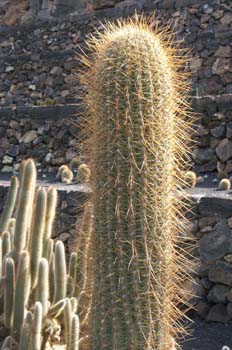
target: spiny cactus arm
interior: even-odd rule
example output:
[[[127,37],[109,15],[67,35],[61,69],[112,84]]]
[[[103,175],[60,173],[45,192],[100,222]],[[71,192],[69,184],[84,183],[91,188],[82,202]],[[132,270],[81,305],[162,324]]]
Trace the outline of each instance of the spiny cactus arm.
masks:
[[[49,262],[49,300],[54,300],[55,290],[55,255],[56,254],[52,253],[51,258]]]
[[[11,350],[13,347],[13,345],[16,345],[14,340],[12,336],[7,336],[2,345],[1,350]]]
[[[56,303],[51,306],[48,311],[48,317],[52,317],[56,318],[62,313],[64,309],[66,304],[66,300],[65,299],[61,299],[63,300],[60,300]]]
[[[77,270],[77,254],[76,252],[72,252],[72,253],[70,257],[68,270],[69,274],[69,276],[71,276],[73,280],[74,286],[76,286]]]
[[[55,292],[53,304],[60,300],[65,298],[66,296],[67,287],[66,276],[66,269],[65,250],[64,245],[61,241],[57,241],[55,247]]]
[[[5,276],[4,297],[4,324],[7,329],[9,329],[12,327],[13,313],[14,306],[15,290],[15,266],[14,261],[12,258],[8,257],[5,262]]]
[[[15,218],[11,218],[8,223],[7,230],[10,234],[11,236],[11,240],[13,244],[13,238],[15,230],[16,219]]]
[[[52,228],[55,217],[56,212],[57,200],[57,190],[53,187],[49,187],[48,191],[47,192],[47,201],[46,210],[45,229],[43,243],[43,257],[47,258],[48,260],[49,248],[49,243],[48,243],[52,235]]]
[[[74,314],[72,308],[71,300],[68,297],[66,300],[66,304],[64,310],[64,325],[65,331],[64,329],[65,337],[65,343],[68,350],[70,347],[71,334],[72,326],[72,318]]]
[[[34,162],[31,160],[27,160],[24,165],[24,169],[21,180],[18,200],[18,204],[16,216],[15,232],[13,241],[15,250],[17,255],[25,248],[27,235],[28,225],[30,221],[31,213],[32,209],[32,205],[34,197],[36,182],[36,168]]]
[[[48,273],[49,275],[48,266],[48,261],[44,258],[42,258],[40,262],[39,267],[38,282],[36,288],[36,300],[40,302],[41,302],[43,313],[43,317],[47,314],[48,308],[49,288],[49,278]]]
[[[19,346],[18,350],[28,350],[30,349],[31,341],[32,335],[31,337],[32,329],[33,319],[33,315],[31,311],[27,311],[27,313],[23,324],[21,329]]]
[[[71,330],[71,334],[69,344],[70,344],[70,348],[67,348],[67,350],[78,350],[79,348],[79,336],[80,330],[79,317],[77,315],[73,315],[72,320]]]
[[[70,298],[71,297],[74,295],[75,287],[73,279],[70,275],[67,275],[67,287],[66,296]]]
[[[43,314],[42,305],[40,302],[36,302],[35,305],[34,314],[33,331],[32,350],[41,350],[41,343],[42,333],[41,335],[42,329],[42,322]]]
[[[90,263],[89,265],[90,259],[91,239],[93,224],[93,209],[92,205],[88,203],[85,207],[82,218],[80,228],[78,234],[76,246],[77,260],[76,267],[77,265],[77,273],[75,281],[76,290],[75,291],[75,296],[80,295],[84,291],[85,291],[87,286],[86,283],[91,281],[91,278],[88,278]]]
[[[78,302],[76,297],[72,297],[70,298],[72,310],[74,314],[77,312]]]
[[[6,203],[2,214],[0,220],[0,233],[1,233],[7,229],[8,222],[11,218],[14,210],[17,196],[19,182],[16,176],[14,176],[11,178],[11,182],[9,191],[7,197]]]
[[[19,255],[19,263],[17,272],[16,276],[15,299],[13,313],[13,317],[12,336],[18,341],[20,336],[20,332],[23,321],[24,320],[25,308],[27,304],[30,290],[30,260],[28,252],[22,251]]]
[[[38,277],[39,266],[40,260],[42,256],[43,242],[43,237],[45,224],[46,206],[46,191],[44,188],[40,188],[37,193],[36,200],[36,205],[34,211],[34,216],[33,223],[30,240],[30,245],[31,267],[31,286],[33,289],[36,285]]]
[[[9,232],[5,231],[4,233],[3,231],[2,238],[2,247],[3,257],[5,257],[11,250],[11,236]]]
[[[49,239],[47,243],[47,247],[46,249],[47,253],[46,254],[46,259],[48,260],[49,264],[52,258],[54,247],[54,243],[53,239]]]

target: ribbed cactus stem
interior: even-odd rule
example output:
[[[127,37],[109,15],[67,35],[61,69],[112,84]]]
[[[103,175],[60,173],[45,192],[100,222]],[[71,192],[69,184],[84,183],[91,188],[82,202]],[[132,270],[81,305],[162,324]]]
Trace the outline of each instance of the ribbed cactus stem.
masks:
[[[42,305],[40,302],[36,302],[35,305],[34,315],[33,330],[33,331],[32,350],[41,350],[41,340],[42,322],[42,316],[43,314]]]
[[[53,252],[50,260],[49,263],[49,300],[53,301],[54,300],[55,290],[55,256]]]
[[[8,222],[7,230],[11,235],[11,239],[13,242],[13,238],[15,230],[16,219],[15,218],[11,218]]]
[[[45,229],[43,243],[43,256],[47,258],[48,258],[49,250],[49,241],[52,235],[52,231],[53,223],[55,218],[57,202],[57,192],[55,188],[50,186],[47,192],[47,208],[45,222]]]
[[[54,303],[66,297],[66,292],[67,288],[66,283],[66,266],[65,253],[65,249],[63,244],[61,241],[57,241],[55,247],[55,288]]]
[[[78,235],[76,244],[77,260],[76,267],[77,265],[77,272],[75,286],[76,284],[76,290],[75,294],[78,295],[83,291],[85,291],[86,287],[88,272],[88,263],[90,258],[89,255],[91,236],[92,232],[93,220],[93,207],[89,204],[85,206]]]
[[[7,197],[6,203],[2,214],[0,220],[0,233],[1,233],[7,229],[8,221],[10,220],[14,210],[17,196],[18,188],[18,184],[19,186],[18,180],[16,176],[13,176],[11,179],[10,188]]]
[[[77,270],[77,253],[75,252],[73,252],[70,257],[69,264],[68,273],[69,271],[69,276],[71,276],[73,280],[74,286],[76,286]]]
[[[57,317],[61,314],[64,309],[66,304],[66,300],[65,299],[61,299],[63,300],[60,300],[56,303],[51,306],[48,311],[48,317],[52,317],[56,318]]]
[[[31,284],[33,289],[36,285],[38,277],[39,266],[40,260],[42,256],[43,242],[43,237],[45,225],[46,205],[46,192],[44,188],[40,188],[37,193],[36,200],[36,207],[35,207],[33,223],[30,241],[31,267]]]
[[[14,306],[15,288],[15,266],[14,261],[12,258],[8,257],[5,262],[5,276],[4,297],[4,323],[5,327],[9,329],[12,327],[13,313]]]
[[[72,297],[74,295],[74,291],[75,287],[73,279],[70,275],[67,275],[67,287],[66,296],[68,297]]]
[[[18,350],[28,350],[30,349],[31,339],[32,328],[33,320],[33,315],[31,311],[28,311],[25,318],[23,325],[21,329],[20,339],[19,346]]]
[[[13,319],[12,336],[17,340],[19,340],[20,332],[23,321],[24,320],[25,308],[27,304],[30,290],[30,260],[28,252],[24,251],[19,254],[19,262],[16,279],[15,296],[14,306],[13,313]]]
[[[49,286],[48,281],[49,283],[49,278],[48,273],[49,275],[48,266],[48,261],[44,258],[42,258],[40,262],[39,267],[38,282],[36,288],[36,300],[40,302],[41,302],[43,314],[44,317],[47,313],[48,309],[49,289]]]
[[[91,165],[94,210],[93,245],[94,267],[95,271],[93,276],[94,284],[90,330],[93,350],[151,350],[170,350],[173,344],[174,324],[178,316],[177,305],[179,301],[183,302],[183,282],[181,274],[188,264],[176,248],[178,240],[177,231],[181,229],[180,212],[180,200],[176,192],[182,186],[189,128],[189,121],[186,122],[186,102],[184,97],[186,86],[185,75],[178,72],[183,62],[174,48],[163,40],[163,34],[155,32],[142,19],[130,21],[107,26],[105,32],[92,39],[89,47],[94,53],[83,59],[88,69],[85,78],[87,93],[85,97],[90,113],[85,132],[89,132],[89,146]]]
[[[11,250],[11,236],[9,232],[5,231],[4,233],[3,231],[2,238],[2,249],[3,257],[5,257]]]
[[[65,343],[68,350],[70,347],[71,334],[72,326],[72,318],[74,313],[73,313],[71,301],[68,297],[66,300],[66,304],[64,310],[64,320],[65,328],[64,333],[65,331]]]
[[[70,299],[73,313],[75,314],[77,312],[78,302],[77,298],[75,297],[71,297]]]
[[[46,254],[46,259],[48,260],[49,264],[52,258],[54,246],[54,242],[51,238],[50,240],[48,240],[46,249],[47,253]]]
[[[36,181],[36,168],[34,163],[31,159],[25,162],[24,169],[21,180],[20,187],[18,202],[18,206],[16,215],[16,219],[14,239],[14,247],[18,255],[25,247],[26,245],[27,232],[32,210],[32,203],[34,196]]]
[[[77,315],[73,315],[72,320],[71,332],[70,339],[70,348],[67,347],[67,350],[78,350],[79,348],[79,338],[80,328],[79,319]]]

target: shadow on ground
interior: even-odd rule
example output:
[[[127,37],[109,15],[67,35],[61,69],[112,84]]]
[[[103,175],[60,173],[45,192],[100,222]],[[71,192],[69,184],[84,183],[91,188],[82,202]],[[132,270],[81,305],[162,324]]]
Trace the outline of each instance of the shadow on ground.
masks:
[[[191,327],[192,331],[193,331],[191,335],[183,342],[182,347],[183,350],[222,350],[223,345],[225,347],[223,350],[232,350],[232,323],[227,324],[217,323],[210,322],[210,323],[205,322],[197,318],[194,318],[193,321],[194,322]]]

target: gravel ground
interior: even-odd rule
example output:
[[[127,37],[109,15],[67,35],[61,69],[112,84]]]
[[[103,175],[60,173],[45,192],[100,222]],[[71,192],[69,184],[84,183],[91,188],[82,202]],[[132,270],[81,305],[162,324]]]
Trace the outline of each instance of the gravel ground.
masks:
[[[194,322],[191,327],[193,331],[191,335],[183,342],[182,347],[183,350],[232,350],[232,323],[228,324],[216,323],[210,322],[212,323],[207,323],[203,321],[198,319],[194,319]]]

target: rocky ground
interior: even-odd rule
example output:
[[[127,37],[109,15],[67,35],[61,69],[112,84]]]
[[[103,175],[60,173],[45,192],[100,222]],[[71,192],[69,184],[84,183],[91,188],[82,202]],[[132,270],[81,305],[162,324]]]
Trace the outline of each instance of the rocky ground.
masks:
[[[192,332],[190,336],[186,338],[182,345],[183,350],[232,350],[232,323],[227,324],[217,323],[207,323],[197,318],[193,318],[193,325],[191,326]]]

